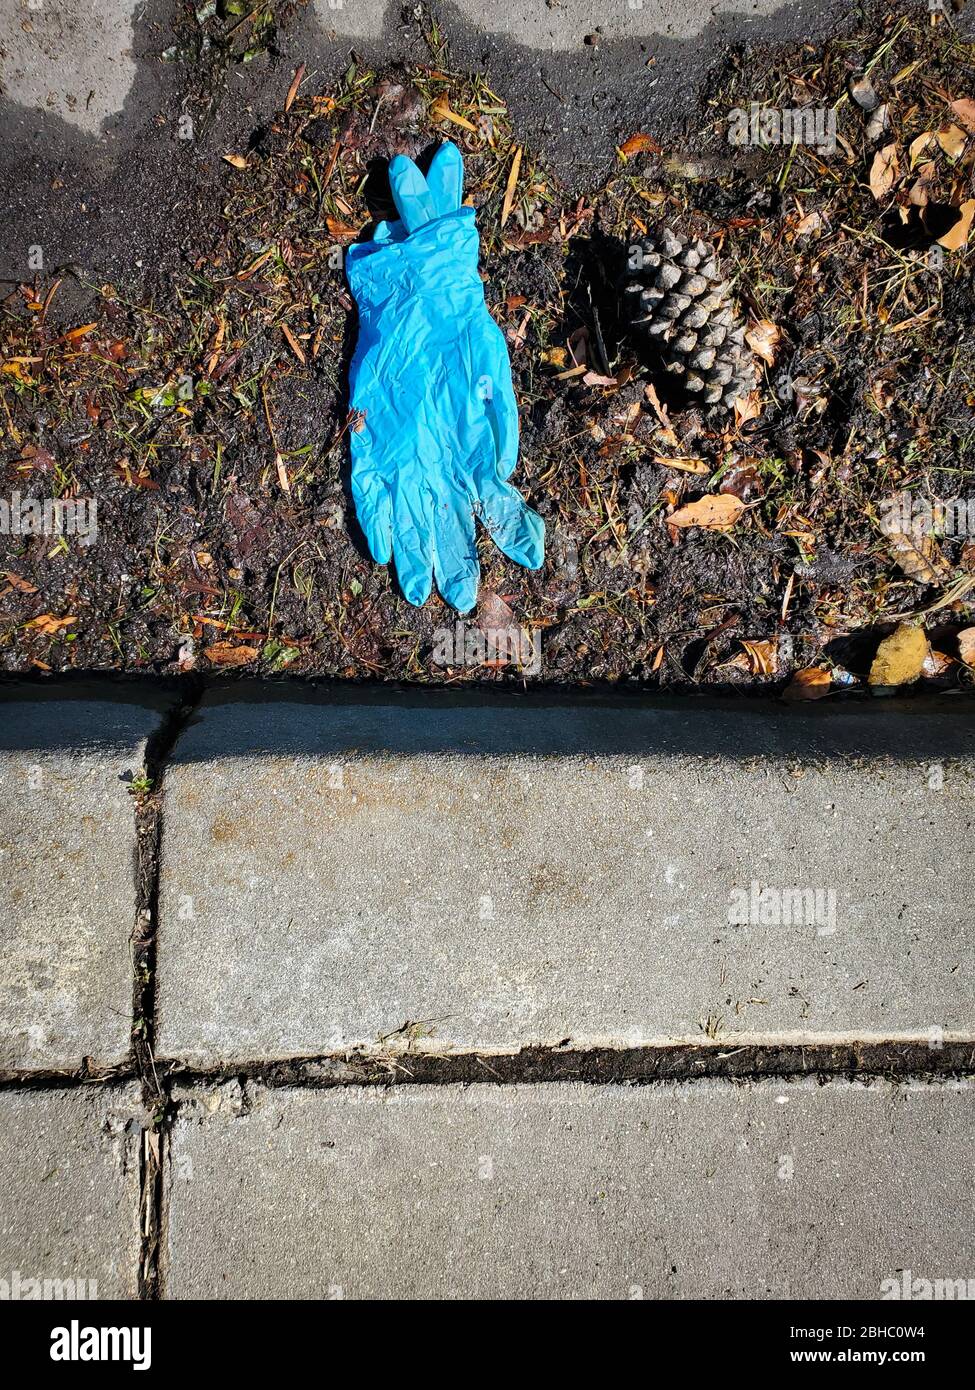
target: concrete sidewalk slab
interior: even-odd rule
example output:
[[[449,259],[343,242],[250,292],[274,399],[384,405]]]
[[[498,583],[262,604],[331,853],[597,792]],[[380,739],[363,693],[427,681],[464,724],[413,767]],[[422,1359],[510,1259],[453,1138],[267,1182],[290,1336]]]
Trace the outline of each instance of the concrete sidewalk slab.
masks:
[[[509,1049],[532,1043],[636,1045],[713,1037],[726,1042],[975,1037],[972,922],[964,863],[972,828],[973,706],[962,700],[801,710],[751,703],[569,701],[354,693],[321,699],[210,697],[178,744],[167,778],[160,901],[158,1046],[162,1054],[199,1062],[306,1055],[377,1045]]]
[[[97,1064],[116,1064],[127,1054],[132,1020],[132,966],[130,940],[136,917],[136,806],[126,780],[143,768],[148,740],[161,729],[166,705],[160,697],[114,697],[104,689],[67,693],[22,685],[0,691],[0,1069],[77,1067],[85,1056]]]
[[[137,66],[132,52],[135,18],[144,5],[138,0],[103,0],[82,7],[77,0],[9,0],[0,10],[0,70],[5,94],[22,105],[57,114],[89,136],[99,135],[105,119],[121,111],[133,82]]]
[[[442,21],[449,25],[453,9],[470,25],[487,34],[506,36],[531,49],[554,52],[581,48],[594,33],[600,41],[609,43],[661,35],[676,39],[698,38],[718,17],[757,20],[791,7],[793,0],[702,0],[589,0],[573,0],[553,6],[545,0],[455,0],[449,11],[445,6]],[[324,30],[342,37],[371,40],[395,30],[396,5],[387,0],[357,0],[353,3],[338,3],[334,0],[312,0],[312,6]]]
[[[65,1298],[136,1298],[138,1291],[139,1231],[139,1144],[144,1117],[137,1087],[0,1092],[0,1296],[14,1300]]]
[[[975,1092],[970,1085],[811,1082],[617,1086],[405,1087],[381,1090],[278,1091],[232,1085],[217,1091],[183,1092],[169,1150],[162,1289],[167,1298],[604,1299],[661,1298],[876,1299],[908,1270],[921,1279],[975,1279],[971,1202]]]

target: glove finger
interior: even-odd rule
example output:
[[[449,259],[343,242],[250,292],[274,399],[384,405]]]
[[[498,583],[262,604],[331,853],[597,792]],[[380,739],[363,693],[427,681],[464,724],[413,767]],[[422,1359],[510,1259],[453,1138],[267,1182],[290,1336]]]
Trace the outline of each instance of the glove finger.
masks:
[[[441,491],[436,503],[435,532],[434,571],[439,592],[445,601],[461,613],[466,613],[475,606],[480,575],[476,544],[476,530],[472,503],[467,493],[460,488],[446,488]]]
[[[542,565],[544,556],[544,522],[538,514],[528,507],[521,495],[514,487],[494,476],[479,478],[480,518],[497,546],[508,558],[529,569],[537,569]]]
[[[434,203],[437,215],[442,216],[460,209],[462,202],[464,170],[462,156],[456,145],[448,140],[438,148],[431,161],[426,177],[426,182]]]
[[[393,555],[400,585],[407,600],[415,606],[423,606],[432,589],[434,506],[428,490],[407,484],[398,487],[394,501]]]
[[[483,402],[483,409],[493,436],[497,474],[504,480],[513,472],[518,456],[519,428],[518,409],[511,378],[511,366],[506,343],[500,330],[484,307],[482,319],[477,324],[478,351],[476,355],[477,373],[474,384],[477,397]]]
[[[392,501],[387,485],[378,473],[353,469],[352,480],[352,491],[358,520],[374,560],[379,564],[387,564],[391,558],[392,538]]]
[[[436,207],[425,179],[413,160],[403,155],[396,155],[389,165],[389,177],[394,203],[410,234],[437,217]]]

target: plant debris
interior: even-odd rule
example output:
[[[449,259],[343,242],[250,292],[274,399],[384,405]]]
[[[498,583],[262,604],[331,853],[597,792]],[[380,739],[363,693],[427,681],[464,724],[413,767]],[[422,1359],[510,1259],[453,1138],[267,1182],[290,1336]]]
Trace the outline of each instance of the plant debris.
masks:
[[[342,267],[343,249],[393,211],[381,164],[398,151],[419,157],[448,135],[461,146],[481,235],[486,299],[508,342],[523,434],[515,485],[547,521],[546,565],[522,572],[486,542],[481,549],[483,602],[541,642],[540,680],[672,688],[784,689],[791,700],[916,680],[929,689],[971,682],[970,661],[943,656],[974,622],[975,554],[970,531],[938,522],[919,537],[908,516],[914,504],[969,497],[975,434],[975,291],[971,229],[975,210],[975,46],[917,5],[869,9],[855,34],[773,50],[732,50],[714,70],[686,141],[668,144],[652,130],[622,131],[603,187],[580,198],[512,128],[504,97],[483,75],[454,68],[443,34],[430,32],[430,62],[377,72],[354,58],[339,83],[326,87],[303,65],[280,66],[279,109],[259,132],[199,169],[201,218],[150,300],[134,302],[112,284],[81,283],[95,307],[74,321],[61,319],[64,272],[13,287],[0,307],[0,458],[9,523],[0,541],[0,661],[5,671],[216,669],[441,683],[525,681],[523,664],[496,658],[444,664],[442,635],[457,619],[435,596],[419,611],[399,597],[393,572],[370,562],[349,497],[347,380],[356,322]],[[759,363],[757,386],[715,421],[642,362],[620,302],[629,244],[660,224],[715,246]],[[835,115],[834,146],[774,141],[731,151],[728,113],[755,104],[771,111],[811,107]],[[274,52],[273,16],[240,14],[230,29],[213,6],[167,57],[194,65],[233,49],[240,63]],[[97,501],[98,540],[13,523],[15,503]],[[884,524],[893,499],[906,511],[902,527]]]

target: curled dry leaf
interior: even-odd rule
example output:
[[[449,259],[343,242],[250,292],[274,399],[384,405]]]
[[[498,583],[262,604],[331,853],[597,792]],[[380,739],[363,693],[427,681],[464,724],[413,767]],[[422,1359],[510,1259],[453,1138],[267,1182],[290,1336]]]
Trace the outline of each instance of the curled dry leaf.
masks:
[[[796,226],[795,233],[796,237],[802,237],[810,235],[821,230],[822,226],[822,219],[821,214],[817,211],[813,211],[802,216]]]
[[[358,229],[330,215],[326,217],[326,224],[330,235],[339,240],[348,240],[358,235]]]
[[[504,227],[512,211],[521,166],[523,151],[521,146],[516,146],[514,152],[505,191],[500,221],[500,227]]]
[[[217,665],[236,666],[246,665],[256,660],[260,654],[259,650],[255,647],[244,645],[236,645],[228,641],[220,641],[205,648],[205,654],[210,662]]]
[[[911,683],[920,677],[928,651],[928,642],[923,629],[909,624],[900,624],[893,633],[881,641],[879,648],[871,666],[868,679],[871,686],[892,687]]]
[[[963,152],[967,142],[967,136],[958,126],[950,125],[939,131],[936,136],[938,144],[951,161],[956,161]]]
[[[968,627],[958,633],[957,638],[960,658],[968,667],[975,667],[975,627]]]
[[[652,383],[648,383],[645,388],[645,395],[661,426],[662,436],[668,444],[676,446],[678,442],[676,435],[672,427],[666,407],[662,404]]]
[[[734,401],[735,426],[739,428],[745,423],[760,416],[761,412],[761,399],[759,391],[754,391],[745,397]]]
[[[859,107],[866,112],[873,111],[879,103],[879,98],[871,81],[867,75],[863,74],[850,79],[849,86],[850,95]]]
[[[36,629],[45,635],[54,636],[63,628],[70,626],[78,621],[77,616],[56,617],[52,614],[46,613],[38,616],[27,623],[26,627],[30,629]]]
[[[949,568],[934,537],[930,535],[913,535],[909,533],[896,531],[888,533],[887,539],[901,569],[911,578],[922,584],[933,585],[946,580]]]
[[[831,679],[829,672],[821,668],[811,667],[798,670],[783,692],[783,698],[790,701],[799,701],[816,700],[830,693]]]
[[[430,117],[435,120],[446,120],[474,133],[479,129],[469,120],[453,110],[450,106],[448,96],[444,94],[436,99],[430,108]]]
[[[899,166],[896,144],[890,143],[877,152],[872,163],[869,176],[869,187],[876,201],[882,201],[889,193],[899,174]]]
[[[950,108],[954,114],[969,131],[975,132],[975,101],[965,98],[950,103]]]
[[[707,495],[680,508],[666,518],[669,525],[681,528],[696,526],[704,529],[724,531],[732,528],[739,518],[744,509],[744,504],[736,496],[725,494]]]
[[[248,167],[247,159],[243,156],[235,153],[226,154],[222,157],[224,161],[230,164],[234,167],[242,170]]]
[[[871,113],[866,126],[866,137],[870,143],[876,143],[887,131],[889,124],[889,113],[890,109],[888,103],[882,103]]]
[[[769,366],[774,365],[775,358],[782,336],[781,331],[771,320],[763,319],[756,322],[745,334],[746,340],[756,354]]]
[[[306,65],[302,62],[295,72],[294,77],[286,97],[284,107],[285,112],[290,111],[305,73]]]
[[[941,246],[952,251],[960,250],[967,243],[975,216],[975,200],[966,200],[959,208],[960,215],[959,219],[938,241]]]
[[[922,667],[922,676],[926,679],[941,679],[948,676],[954,663],[953,659],[944,653],[933,649],[928,652]]]
[[[915,167],[918,161],[928,148],[934,138],[934,131],[926,131],[914,139],[909,146],[909,161],[911,169]]]
[[[748,656],[752,673],[757,675],[768,676],[775,674],[776,662],[776,646],[771,640],[747,640],[741,639],[741,644]]]
[[[5,571],[2,576],[7,580],[9,585],[14,590],[26,594],[33,594],[38,592],[38,588],[18,574],[12,571]]]
[[[287,325],[282,323],[281,325],[282,333],[286,340],[294,355],[303,367],[306,363],[306,358],[302,348]]]
[[[707,475],[710,471],[708,464],[702,459],[691,457],[668,457],[660,455],[654,455],[653,460],[654,464],[671,468],[699,475]]]
[[[619,148],[619,153],[625,157],[630,157],[639,153],[645,152],[662,153],[662,147],[649,135],[638,132],[625,141]]]

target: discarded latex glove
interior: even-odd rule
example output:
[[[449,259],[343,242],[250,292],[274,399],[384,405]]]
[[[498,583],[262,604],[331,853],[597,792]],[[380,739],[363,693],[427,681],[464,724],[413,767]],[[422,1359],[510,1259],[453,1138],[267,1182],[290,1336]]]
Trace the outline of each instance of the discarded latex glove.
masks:
[[[462,206],[463,165],[459,150],[449,141],[438,148],[425,178],[411,159],[397,155],[390,164],[390,184],[401,221],[380,223],[374,241],[352,245],[347,256],[347,275],[359,309],[359,338],[350,371],[350,405],[363,416],[360,428],[351,432],[352,487],[358,518],[375,561],[385,565],[393,556],[405,598],[421,606],[430,594],[433,575],[443,598],[462,613],[475,606],[479,577],[475,517],[509,558],[533,570],[543,561],[544,523],[509,482],[518,453],[518,419],[505,340],[487,309],[478,269],[478,239],[473,208]]]

